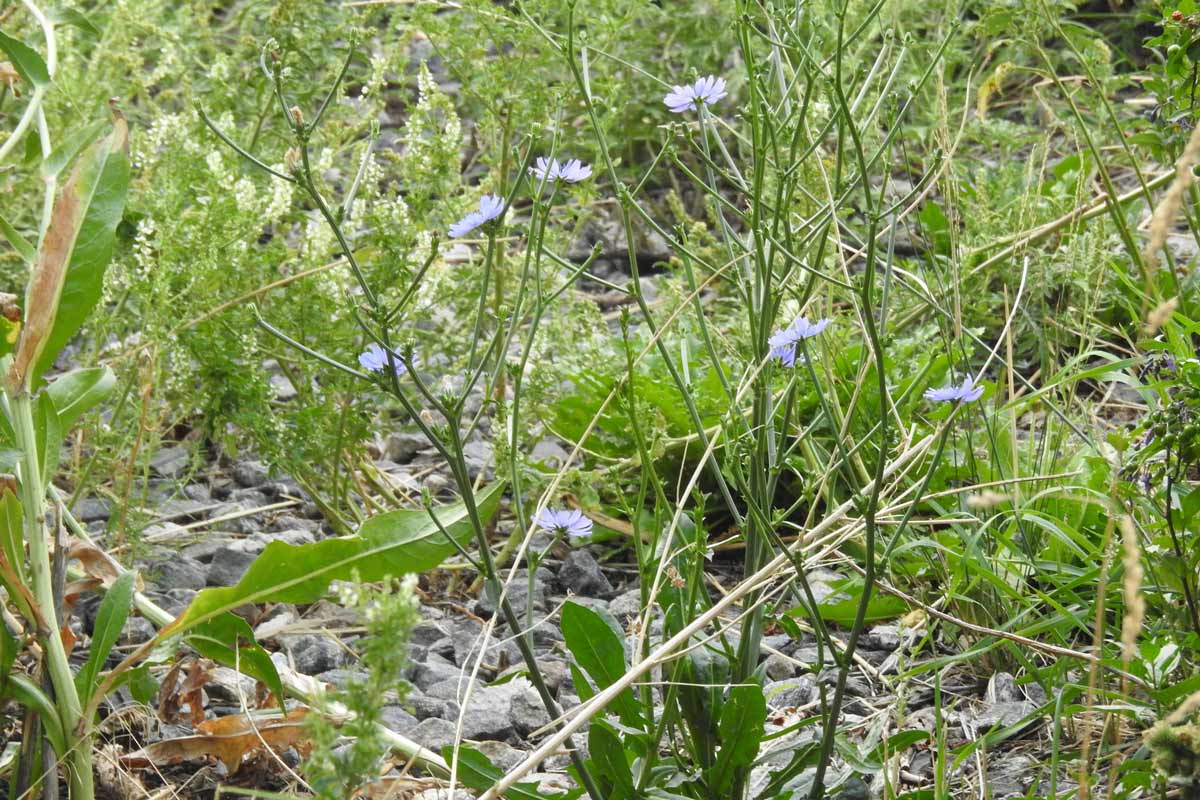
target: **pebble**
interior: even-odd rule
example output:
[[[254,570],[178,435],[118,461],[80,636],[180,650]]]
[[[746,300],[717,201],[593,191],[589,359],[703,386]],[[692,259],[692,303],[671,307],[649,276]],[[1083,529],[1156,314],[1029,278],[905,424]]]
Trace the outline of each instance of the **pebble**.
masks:
[[[613,586],[602,571],[597,561],[587,549],[577,549],[569,551],[558,572],[558,582],[567,590],[577,595],[592,597],[601,597],[609,595],[613,592]]]
[[[256,553],[247,552],[243,550],[226,547],[215,552],[209,565],[206,577],[207,586],[233,586],[240,580],[256,557]]]
[[[310,634],[279,636],[279,644],[290,653],[296,670],[307,675],[320,675],[343,666],[347,661],[348,654],[340,642],[327,635]]]
[[[156,475],[166,478],[179,478],[187,469],[190,462],[190,456],[187,450],[181,446],[172,446],[159,449],[149,461],[150,470]]]
[[[232,475],[235,481],[243,487],[254,488],[264,485],[269,480],[269,468],[263,462],[255,460],[237,462],[232,469]]]

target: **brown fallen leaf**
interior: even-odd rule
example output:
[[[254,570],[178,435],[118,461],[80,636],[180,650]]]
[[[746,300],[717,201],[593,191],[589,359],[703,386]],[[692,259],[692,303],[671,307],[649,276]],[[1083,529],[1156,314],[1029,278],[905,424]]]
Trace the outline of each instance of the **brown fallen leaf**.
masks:
[[[197,734],[156,742],[124,757],[121,762],[133,769],[214,758],[222,762],[230,774],[237,772],[246,757],[264,752],[264,745],[276,754],[294,748],[302,748],[307,739],[305,720],[309,713],[308,708],[298,708],[281,717],[255,719],[244,715],[233,715],[206,721],[195,726]]]
[[[183,719],[182,709],[185,704],[189,707],[191,721],[194,726],[204,720],[203,696],[202,689],[209,681],[208,663],[198,659],[194,660],[181,659],[168,671],[160,686],[159,695],[158,716],[165,723],[176,723]],[[186,677],[181,681],[180,676],[186,668]]]

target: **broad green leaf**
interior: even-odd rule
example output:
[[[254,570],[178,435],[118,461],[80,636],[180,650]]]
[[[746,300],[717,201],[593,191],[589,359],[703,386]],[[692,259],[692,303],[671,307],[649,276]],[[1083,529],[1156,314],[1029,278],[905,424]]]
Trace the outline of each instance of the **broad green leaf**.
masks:
[[[472,789],[482,792],[492,788],[504,775],[503,771],[493,765],[485,755],[474,749],[464,745],[458,749],[458,777],[462,784]],[[536,784],[528,783],[518,783],[505,792],[505,796],[511,800],[573,800],[582,794],[582,790],[573,790],[565,794],[543,794],[537,790]],[[442,747],[442,755],[447,763],[451,763],[455,755],[453,746]]]
[[[818,604],[818,612],[823,620],[849,628],[854,622],[863,589],[861,581],[852,580],[833,587],[837,590],[831,597],[840,599],[827,600]],[[869,600],[865,618],[867,622],[875,622],[897,618],[908,612],[908,607],[904,602],[892,596],[875,592]],[[793,616],[807,616],[808,610],[801,607],[790,609],[787,613]],[[846,599],[842,592],[853,595]]]
[[[57,176],[84,147],[93,142],[100,133],[106,126],[105,121],[96,121],[68,135],[42,162],[41,171],[43,177],[50,177]]]
[[[32,264],[36,258],[36,251],[33,245],[12,226],[4,216],[0,214],[0,232],[22,259],[27,263]]]
[[[311,603],[321,598],[333,580],[358,580],[370,582],[432,569],[457,550],[456,544],[445,537],[426,510],[400,510],[377,515],[364,523],[355,535],[326,539],[313,544],[299,545],[273,542],[258,556],[238,583],[231,587],[205,589],[198,594],[186,610],[167,628],[168,632],[187,632],[197,625],[247,603],[268,602]],[[473,533],[465,505],[459,503],[435,509],[439,524],[462,545]],[[497,509],[504,485],[499,481],[476,498],[481,518],[486,522]]]
[[[591,684],[575,662],[571,661],[568,665],[569,669],[576,692],[581,702],[586,702],[592,698],[596,693]]]
[[[738,684],[730,689],[728,699],[722,709],[718,727],[720,749],[715,763],[709,772],[708,789],[720,796],[728,791],[738,770],[749,767],[757,756],[766,718],[767,708],[762,688],[756,684]]]
[[[10,374],[12,382],[28,386],[47,368],[64,344],[77,332],[100,297],[103,272],[111,257],[117,224],[121,221],[129,180],[129,167],[127,155],[128,127],[119,117],[114,123],[112,132],[92,145],[79,156],[75,168],[55,199],[49,225],[42,239],[36,261],[26,292],[25,321]]]
[[[276,668],[269,655],[254,639],[252,630],[246,621],[232,612],[226,611],[193,626],[185,635],[187,642],[201,655],[231,667],[264,683],[282,704],[284,695],[283,687]]]
[[[100,403],[109,393],[116,382],[115,376],[109,367],[105,366],[76,370],[65,374],[55,379],[44,391],[53,398],[54,407],[57,411],[61,428],[67,431],[84,414]]]
[[[621,638],[609,623],[595,611],[573,602],[566,602],[561,612],[561,627],[565,643],[579,665],[593,680],[599,690],[604,690],[618,681],[626,672],[624,645]],[[643,727],[643,721],[632,691],[627,688],[614,699],[612,707],[623,724],[636,727]]]
[[[132,605],[136,572],[126,571],[117,578],[105,594],[98,611],[87,661],[76,676],[76,687],[81,697],[89,697],[95,688],[97,678],[111,650],[118,640]]]
[[[35,86],[49,85],[50,77],[45,62],[39,54],[23,42],[11,37],[0,30],[0,48],[11,60],[14,67],[23,80]]]
[[[592,720],[589,730],[588,743],[588,753],[594,765],[593,773],[598,778],[607,782],[611,787],[611,792],[605,795],[613,800],[627,800],[638,796],[632,773],[619,737],[603,720]]]

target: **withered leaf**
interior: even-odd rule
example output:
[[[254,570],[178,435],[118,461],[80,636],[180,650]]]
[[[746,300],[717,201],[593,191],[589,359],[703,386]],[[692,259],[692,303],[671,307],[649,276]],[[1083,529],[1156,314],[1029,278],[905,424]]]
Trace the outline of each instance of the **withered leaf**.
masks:
[[[130,767],[160,766],[210,758],[214,758],[222,762],[231,775],[238,770],[247,756],[259,754],[264,751],[264,745],[277,753],[301,746],[308,740],[304,722],[310,711],[306,708],[298,708],[281,717],[253,718],[243,715],[233,715],[206,721],[195,726],[197,734],[153,743],[123,758],[123,762]]]

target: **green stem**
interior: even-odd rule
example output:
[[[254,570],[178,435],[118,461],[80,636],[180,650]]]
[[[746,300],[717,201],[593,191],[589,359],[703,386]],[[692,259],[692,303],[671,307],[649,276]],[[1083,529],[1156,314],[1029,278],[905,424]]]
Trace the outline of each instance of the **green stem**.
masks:
[[[45,519],[45,496],[38,458],[39,449],[34,428],[32,401],[28,389],[8,393],[17,447],[22,453],[20,483],[23,511],[24,533],[28,548],[34,595],[44,619],[51,621],[52,629],[38,631],[38,638],[45,652],[45,664],[55,692],[55,700],[69,753],[71,796],[73,800],[89,800],[94,796],[89,725],[82,717],[82,708],[73,678],[67,653],[58,630]]]

